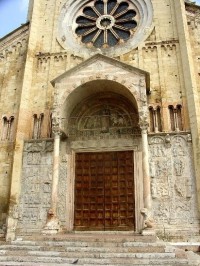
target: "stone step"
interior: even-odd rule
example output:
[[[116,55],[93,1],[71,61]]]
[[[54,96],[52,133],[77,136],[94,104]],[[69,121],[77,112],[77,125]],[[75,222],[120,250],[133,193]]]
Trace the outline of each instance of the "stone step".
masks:
[[[144,258],[145,259],[137,258],[116,258],[118,257],[110,258],[81,258],[77,260],[77,258],[73,258],[51,257],[47,257],[19,256],[0,256],[0,263],[4,262],[4,265],[9,265],[8,263],[12,262],[19,263],[25,262],[28,263],[40,263],[37,265],[41,265],[43,263],[48,263],[48,266],[51,262],[53,264],[57,263],[58,264],[68,264],[73,265],[71,264],[82,265],[135,265],[168,265],[188,265],[186,260],[182,259],[166,258],[159,259],[151,258],[150,259]]]
[[[86,247],[88,246],[81,247],[77,247],[72,245],[70,246],[42,246],[27,246],[7,245],[3,245],[1,246],[0,247],[0,253],[1,255],[1,251],[15,251],[17,252],[22,251],[26,252],[30,250],[33,251],[53,251],[55,250],[59,252],[99,252],[104,253],[108,252],[113,253],[161,253],[165,252],[165,247],[160,246],[156,247],[149,246],[145,247],[129,247],[125,248],[119,247]],[[173,252],[172,250],[167,252],[169,253]]]
[[[39,241],[58,241],[58,242],[62,241],[66,241],[66,238],[68,241],[72,241],[85,242],[83,241],[92,242],[115,242],[113,243],[122,242],[130,242],[151,243],[156,243],[158,237],[154,236],[144,236],[138,235],[134,233],[128,232],[130,233],[123,233],[115,232],[109,233],[101,232],[97,232],[91,233],[93,232],[89,233],[67,233],[57,234],[56,237],[51,235],[41,235],[32,234],[29,236],[18,236],[18,239],[20,239],[24,241],[32,241],[33,239],[38,242]]]
[[[44,243],[49,244],[54,243],[54,245],[57,245],[71,243],[75,243],[75,245],[81,243],[84,245],[84,243],[88,245],[93,246],[96,244],[100,244],[98,245],[104,244],[102,245],[108,244],[124,245],[124,244],[128,245],[130,245],[128,244],[137,246],[138,245],[143,246],[141,245],[148,246],[157,246],[158,244],[162,245],[166,245],[165,244],[164,242],[158,242],[154,243],[148,242],[147,243],[143,242],[137,242],[130,240],[124,239],[120,241],[114,241],[112,238],[109,242],[109,240],[99,239],[98,241],[80,240],[74,239],[76,240],[70,239],[66,239],[62,241],[55,240],[57,241],[51,240],[36,241],[24,240],[15,240],[10,242],[11,244],[26,245],[32,245],[32,246],[40,244],[38,245],[40,245]]]
[[[9,244],[15,245],[22,246],[20,245],[35,246],[37,245],[42,246],[52,246],[50,245],[57,246],[73,246],[71,245],[78,247],[146,247],[153,246],[151,247],[163,246],[164,248],[165,244],[163,242],[151,243],[135,242],[123,240],[120,242],[115,242],[109,241],[111,242],[106,241],[106,242],[101,241],[97,242],[83,241],[73,241],[66,239],[68,240],[62,241],[17,241],[13,241]]]
[[[177,248],[183,249],[183,250],[187,251],[200,252],[200,242],[179,242],[175,243],[171,243],[171,245],[176,247]]]
[[[0,262],[0,265],[7,266],[67,266],[76,265],[80,265],[80,264],[58,263],[39,263],[39,265],[36,261],[36,263],[32,262],[6,262],[6,265],[5,262]],[[149,265],[164,266],[188,266],[188,262],[186,261],[179,262],[177,261],[172,262],[166,261],[168,262],[164,262],[161,264],[157,264],[157,262],[154,264],[149,264],[149,262],[146,263],[148,264],[135,264],[137,266],[141,266],[139,265],[145,266]],[[122,266],[122,264],[109,264],[109,266]],[[133,264],[124,264],[123,262],[123,266],[130,266],[135,265]],[[84,266],[94,266],[94,264],[84,264]],[[95,266],[102,266],[102,264],[95,264]]]
[[[49,251],[53,250],[62,251],[75,251],[79,252],[80,250],[84,251],[95,252],[134,252],[165,252],[166,248],[164,244],[158,244],[136,243],[123,243],[120,245],[109,245],[109,243],[103,244],[105,243],[100,243],[100,245],[96,243],[94,244],[96,245],[91,245],[91,243],[83,242],[77,243],[79,242],[47,242],[39,243],[40,245],[39,244],[38,246],[36,242],[29,243],[25,242],[21,241],[23,242],[15,242],[12,244],[8,244],[0,245],[0,250],[45,250]],[[173,247],[172,250],[167,252],[172,252],[174,249]]]
[[[105,253],[97,252],[92,252],[85,250],[84,253],[81,249],[79,252],[73,251],[66,252],[50,251],[32,251],[20,252],[20,257],[21,256],[29,256],[46,257],[50,257],[71,258],[75,258],[73,257],[80,258],[128,258],[149,259],[168,259],[175,258],[175,253],[127,253],[115,253],[103,252]],[[0,253],[0,257],[11,256],[18,256],[19,252],[17,251],[8,251],[4,252]]]
[[[99,265],[122,266],[140,265],[145,266],[149,265],[166,266],[184,266],[188,265],[193,266],[200,265],[198,258],[192,252],[189,260],[187,254],[184,250],[177,249],[177,247],[160,241],[154,242],[138,242],[132,241],[132,237],[118,237],[116,242],[113,240],[115,239],[113,235],[104,237],[97,239],[96,235],[88,239],[84,237],[80,239],[73,235],[68,239],[66,234],[65,238],[50,237],[49,239],[42,237],[38,240],[34,238],[34,241],[30,239],[25,240],[20,238],[9,243],[3,242],[0,243],[0,265],[9,266],[37,265],[38,266],[74,265],[97,266]]]

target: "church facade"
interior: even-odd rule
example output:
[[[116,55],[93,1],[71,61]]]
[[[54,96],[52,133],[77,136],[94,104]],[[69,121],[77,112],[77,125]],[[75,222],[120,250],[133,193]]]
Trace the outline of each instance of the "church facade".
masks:
[[[0,40],[0,173],[0,234],[11,240],[19,236],[34,234],[53,234],[76,231],[129,231],[133,233],[145,235],[155,235],[164,240],[188,240],[199,239],[200,221],[200,73],[200,7],[191,1],[177,0],[54,0],[31,0],[29,5],[28,22]]]

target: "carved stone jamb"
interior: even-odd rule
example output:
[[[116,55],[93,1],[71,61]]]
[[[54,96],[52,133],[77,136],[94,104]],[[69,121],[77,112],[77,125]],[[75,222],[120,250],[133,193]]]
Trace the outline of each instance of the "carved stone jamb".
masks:
[[[53,163],[53,173],[52,184],[51,203],[51,207],[48,212],[47,215],[47,221],[45,226],[43,230],[43,234],[55,234],[61,231],[60,223],[58,218],[57,215],[58,192],[59,175],[59,171],[60,151],[60,140],[62,133],[60,129],[60,120],[59,118],[55,118],[54,120],[53,118],[53,126],[54,142]]]
[[[142,152],[143,156],[142,160],[143,170],[143,187],[144,209],[140,211],[144,218],[144,228],[142,232],[142,235],[155,235],[154,224],[155,226],[154,220],[151,216],[152,203],[151,192],[151,182],[149,164],[149,160],[148,141],[147,131],[148,129],[148,123],[146,119],[142,120],[140,120],[140,125],[142,136]]]

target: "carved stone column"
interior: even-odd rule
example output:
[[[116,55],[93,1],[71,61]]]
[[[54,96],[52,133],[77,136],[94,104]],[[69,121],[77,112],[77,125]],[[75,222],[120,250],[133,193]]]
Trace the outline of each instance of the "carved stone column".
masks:
[[[148,139],[147,135],[148,123],[142,123],[140,125],[142,136],[142,145],[143,163],[143,174],[144,192],[144,207],[148,209],[151,209],[151,192],[150,177],[149,164],[148,145]]]
[[[61,231],[60,224],[56,214],[57,213],[58,193],[59,175],[59,171],[60,151],[60,140],[61,134],[60,130],[56,129],[57,130],[54,129],[54,143],[53,162],[53,171],[52,184],[51,203],[51,207],[47,214],[47,222],[45,227],[43,231],[44,234],[55,234]]]
[[[151,195],[151,183],[149,165],[149,161],[148,142],[148,134],[147,136],[148,122],[144,121],[140,123],[141,132],[142,136],[142,152],[143,156],[142,160],[143,172],[143,191],[144,205],[144,209],[140,211],[144,218],[144,229],[142,233],[144,235],[154,235],[155,231],[153,230],[154,226],[154,221],[152,217],[151,216],[152,200]]]
[[[58,194],[58,190],[59,172],[59,168],[60,150],[60,139],[61,133],[59,132],[55,132],[54,135],[54,146],[53,163],[53,173],[52,186],[51,203],[51,208],[54,214],[55,213],[56,213],[57,208]]]

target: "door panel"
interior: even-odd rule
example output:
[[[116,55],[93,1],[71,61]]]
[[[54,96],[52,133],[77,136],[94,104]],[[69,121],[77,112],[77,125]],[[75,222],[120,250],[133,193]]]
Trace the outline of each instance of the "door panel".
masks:
[[[133,230],[135,221],[134,194],[134,178],[133,151],[124,151],[122,152],[85,153],[76,153],[76,167],[75,171],[76,175],[75,184],[75,216],[74,222],[75,230]]]

